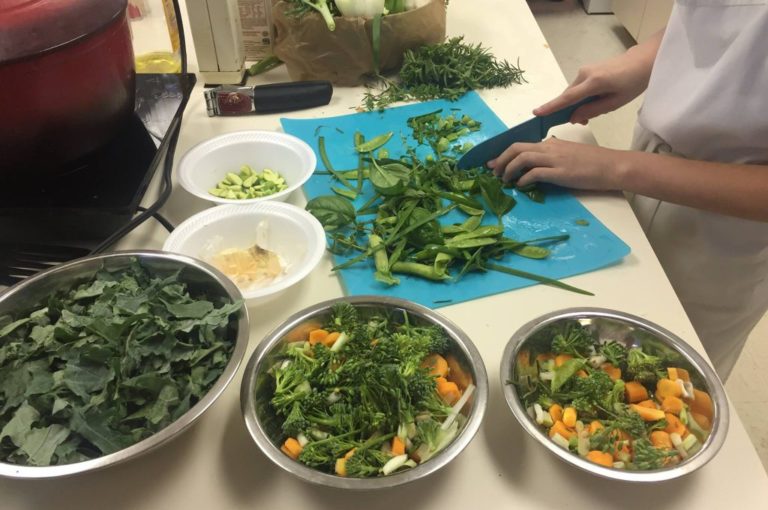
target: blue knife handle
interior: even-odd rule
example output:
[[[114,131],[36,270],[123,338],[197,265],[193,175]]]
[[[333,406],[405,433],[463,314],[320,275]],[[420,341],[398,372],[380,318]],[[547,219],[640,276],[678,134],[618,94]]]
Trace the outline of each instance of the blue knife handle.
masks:
[[[569,121],[573,113],[580,107],[597,99],[600,96],[590,96],[574,104],[545,116],[540,117],[542,133],[541,139],[543,140],[546,136],[550,128],[563,124]]]

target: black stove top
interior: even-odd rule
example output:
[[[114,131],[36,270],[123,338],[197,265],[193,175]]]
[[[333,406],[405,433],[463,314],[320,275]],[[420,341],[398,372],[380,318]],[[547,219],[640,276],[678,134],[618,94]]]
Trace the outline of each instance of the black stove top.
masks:
[[[55,177],[31,178],[0,185],[0,276],[5,266],[10,265],[8,253],[14,245],[71,246],[86,250],[98,244],[129,222],[136,213],[155,172],[162,161],[168,145],[168,130],[175,117],[181,114],[196,80],[195,74],[138,74],[136,78],[136,101],[134,115],[126,121],[112,141],[97,151],[57,172]],[[51,174],[31,167],[24,173],[30,176]]]

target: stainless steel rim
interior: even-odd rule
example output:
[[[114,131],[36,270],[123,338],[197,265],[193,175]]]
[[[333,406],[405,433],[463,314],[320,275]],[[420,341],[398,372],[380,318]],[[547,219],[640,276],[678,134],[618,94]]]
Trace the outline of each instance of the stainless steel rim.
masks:
[[[479,352],[466,334],[448,319],[428,308],[406,300],[381,296],[353,296],[333,299],[318,303],[291,316],[261,341],[251,356],[246,366],[241,388],[241,410],[250,435],[265,455],[278,466],[291,474],[311,483],[343,489],[370,490],[393,487],[420,479],[440,469],[458,455],[472,440],[479,429],[484,415],[488,397],[487,373]],[[289,458],[275,445],[271,442],[257,417],[254,392],[257,370],[270,351],[286,334],[308,317],[328,309],[335,303],[343,300],[358,305],[389,306],[422,315],[445,329],[470,360],[476,372],[474,403],[466,424],[454,441],[445,449],[427,462],[412,469],[386,476],[374,478],[345,478],[317,471]]]
[[[97,470],[135,458],[169,441],[191,425],[223,392],[234,376],[244,356],[250,334],[248,312],[244,304],[239,315],[237,336],[230,360],[222,373],[206,395],[177,420],[155,434],[129,447],[101,457],[78,463],[54,466],[39,467],[0,463],[0,476],[23,479],[36,479],[62,477],[84,472]],[[31,277],[10,288],[0,296],[0,302],[4,301],[27,288],[53,276],[65,274],[74,267],[92,263],[136,257],[142,259],[174,261],[187,265],[206,273],[223,288],[226,293],[234,300],[243,299],[237,288],[227,277],[211,266],[197,259],[183,255],[153,250],[124,251],[85,257],[60,265]]]
[[[723,445],[729,426],[729,413],[727,399],[720,379],[702,356],[679,337],[666,329],[638,316],[609,309],[584,307],[586,308],[571,308],[549,313],[528,322],[515,332],[508,342],[502,354],[500,371],[502,390],[506,401],[513,414],[527,432],[559,458],[583,470],[605,478],[633,482],[655,482],[673,479],[695,471],[711,460]],[[700,451],[682,463],[672,467],[648,471],[629,471],[604,467],[585,460],[563,449],[550,440],[542,429],[531,420],[519,399],[515,387],[507,381],[512,379],[513,365],[518,351],[525,341],[534,332],[562,319],[592,318],[594,317],[613,319],[625,322],[644,329],[663,339],[680,352],[702,375],[707,382],[711,391],[716,419],[709,436]]]

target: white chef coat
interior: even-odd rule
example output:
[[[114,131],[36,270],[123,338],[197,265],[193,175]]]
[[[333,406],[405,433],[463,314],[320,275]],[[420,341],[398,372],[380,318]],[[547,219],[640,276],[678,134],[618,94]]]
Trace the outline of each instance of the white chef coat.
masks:
[[[768,164],[768,1],[677,0],[656,58],[635,133],[634,148],[693,159],[733,163]],[[720,377],[726,380],[750,332],[768,308],[768,223],[740,219],[638,196],[632,199],[633,208]]]

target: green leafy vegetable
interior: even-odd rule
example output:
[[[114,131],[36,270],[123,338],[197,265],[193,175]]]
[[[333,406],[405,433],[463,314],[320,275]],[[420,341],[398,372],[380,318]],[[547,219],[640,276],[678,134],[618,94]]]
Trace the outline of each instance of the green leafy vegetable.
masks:
[[[14,464],[40,466],[65,464],[91,459],[117,451],[148,437],[170,424],[201,399],[223,371],[234,347],[226,332],[232,316],[242,305],[190,293],[176,274],[164,276],[153,275],[135,261],[128,269],[116,271],[100,270],[93,279],[54,293],[30,311],[19,311],[28,316],[9,323],[0,332],[0,460]]]
[[[425,46],[404,52],[404,60],[399,75],[399,82],[385,80],[385,89],[379,92],[368,91],[365,96],[364,105],[367,110],[382,109],[395,102],[412,100],[423,101],[434,99],[456,100],[470,90],[498,87],[507,87],[514,83],[520,84],[524,81],[523,72],[520,67],[495,58],[488,49],[479,44],[474,45],[463,42],[463,37],[453,37],[443,43]]]

